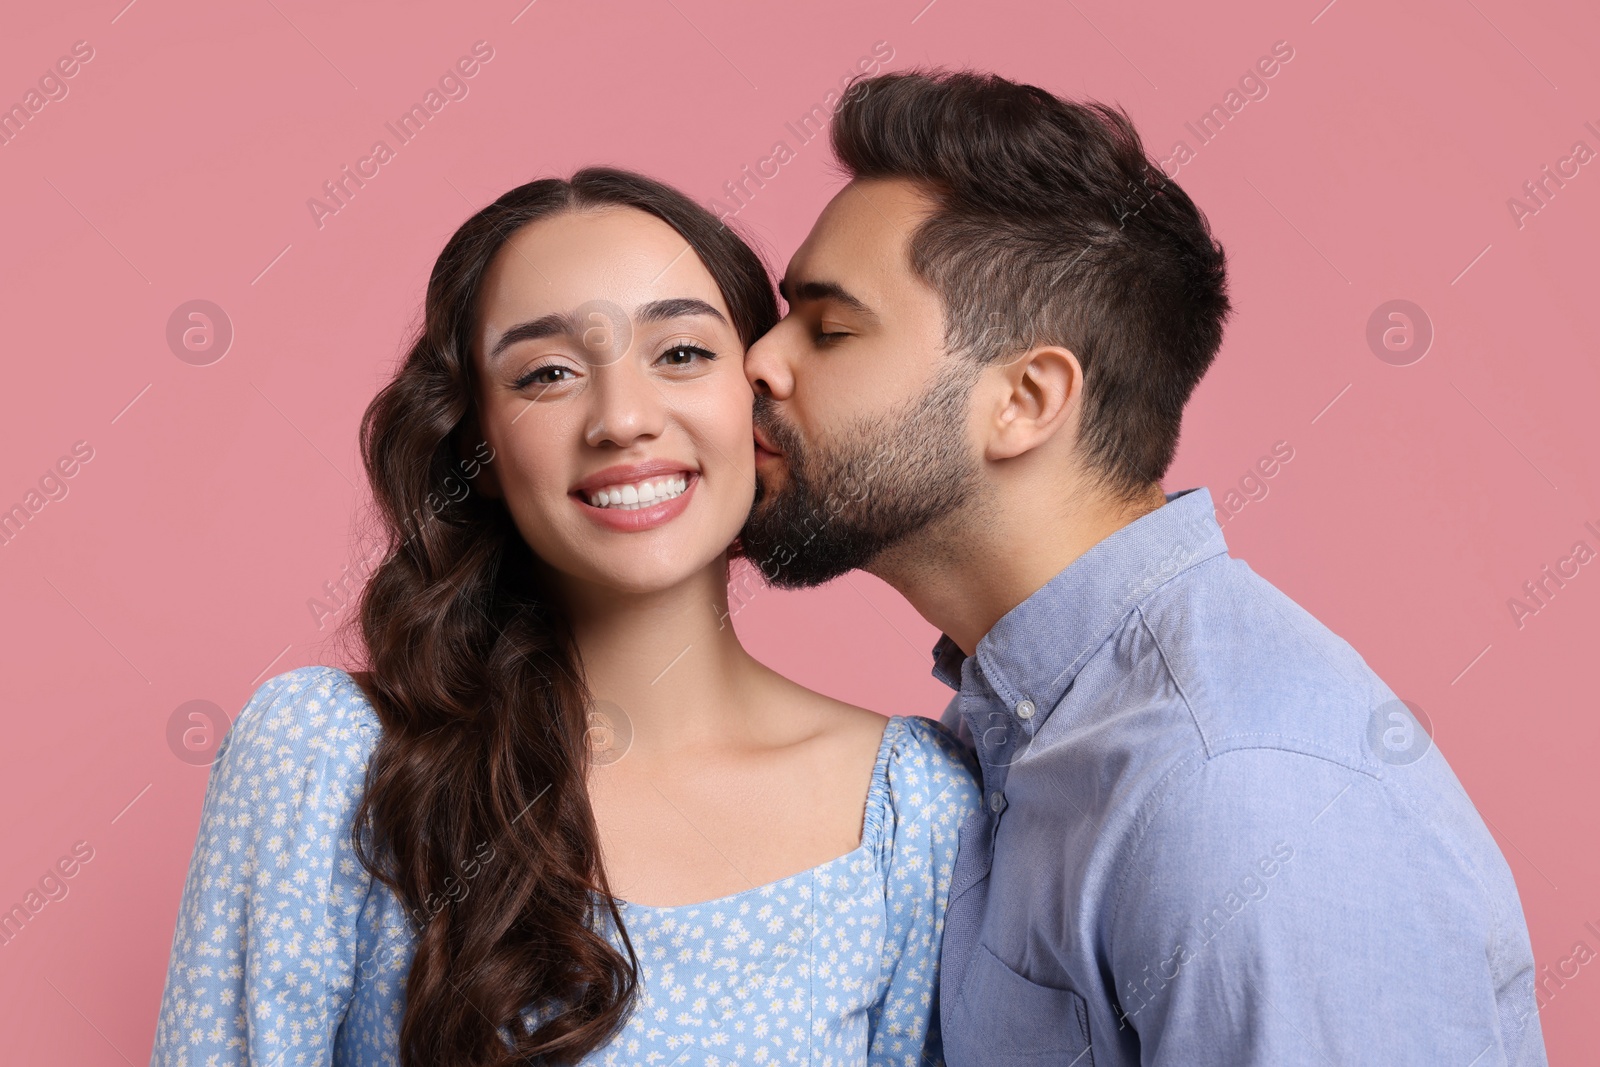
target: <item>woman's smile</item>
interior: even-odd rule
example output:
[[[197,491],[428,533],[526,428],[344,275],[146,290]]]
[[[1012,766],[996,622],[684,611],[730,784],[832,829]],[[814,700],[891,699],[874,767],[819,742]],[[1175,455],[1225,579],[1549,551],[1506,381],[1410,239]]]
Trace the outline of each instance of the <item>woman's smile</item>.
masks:
[[[620,532],[637,532],[660,527],[682,514],[688,507],[701,474],[689,465],[675,461],[655,460],[638,464],[610,466],[584,479],[569,494],[583,513],[599,525]]]

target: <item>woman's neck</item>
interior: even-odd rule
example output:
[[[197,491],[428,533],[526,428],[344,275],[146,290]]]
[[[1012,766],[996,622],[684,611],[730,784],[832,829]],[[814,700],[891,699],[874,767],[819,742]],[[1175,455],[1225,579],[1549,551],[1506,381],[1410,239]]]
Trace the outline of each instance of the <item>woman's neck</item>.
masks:
[[[727,563],[720,558],[676,586],[647,594],[628,594],[592,587],[568,590],[568,610],[585,679],[593,696],[621,707],[632,729],[632,749],[640,755],[661,754],[732,739],[749,731],[752,688],[764,669],[742,648],[728,616]]]

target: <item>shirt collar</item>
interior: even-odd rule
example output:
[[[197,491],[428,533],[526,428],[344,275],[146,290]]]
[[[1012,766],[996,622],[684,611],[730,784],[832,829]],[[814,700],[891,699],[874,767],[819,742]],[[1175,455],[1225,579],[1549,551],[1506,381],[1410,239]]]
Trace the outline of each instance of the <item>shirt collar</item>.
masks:
[[[1009,709],[1025,699],[1032,701],[1038,713],[1031,726],[1035,731],[1065,694],[1081,668],[1132,609],[1158,587],[1202,561],[1228,552],[1208,489],[1202,487],[1165,494],[1167,503],[1104,538],[1000,619],[979,641],[974,658],[989,686]],[[947,635],[941,635],[933,650],[933,675],[952,689],[960,689],[967,657]]]

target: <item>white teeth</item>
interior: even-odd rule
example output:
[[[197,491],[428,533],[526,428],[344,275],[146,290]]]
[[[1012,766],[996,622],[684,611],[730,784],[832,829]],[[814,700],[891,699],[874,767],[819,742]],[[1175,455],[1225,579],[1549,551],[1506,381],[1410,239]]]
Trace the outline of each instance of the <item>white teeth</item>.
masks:
[[[663,502],[682,494],[688,487],[688,474],[681,474],[634,483],[609,486],[585,494],[591,506],[632,510]]]

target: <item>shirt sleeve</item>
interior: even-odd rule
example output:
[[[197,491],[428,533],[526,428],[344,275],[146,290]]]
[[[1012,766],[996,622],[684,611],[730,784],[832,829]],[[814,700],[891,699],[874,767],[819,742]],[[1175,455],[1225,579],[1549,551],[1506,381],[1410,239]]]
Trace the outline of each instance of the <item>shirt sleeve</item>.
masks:
[[[370,876],[352,854],[349,835],[378,728],[370,707],[336,691],[342,675],[331,667],[305,667],[275,676],[256,690],[221,743],[210,771],[197,839],[181,899],[151,1061],[153,1067],[277,1067],[330,1064],[335,1036],[348,1008],[353,987],[357,920],[370,886]]]
[[[1107,935],[1120,1024],[1134,1028],[1146,1067],[1246,1067],[1420,1063],[1542,1063],[1541,1041],[1500,1014],[1496,997],[1509,984],[1531,984],[1531,952],[1526,974],[1494,974],[1495,938],[1513,935],[1522,914],[1506,915],[1462,856],[1379,778],[1315,756],[1261,747],[1216,755],[1167,790],[1141,837],[1130,845]]]
[[[868,1067],[943,1067],[944,1059],[938,1019],[938,954],[960,827],[980,801],[971,756],[947,730],[932,720],[909,717],[902,721],[905,735],[893,748],[888,768],[889,804],[885,834],[888,850],[886,889],[888,928],[886,936],[887,989],[869,1017]]]

